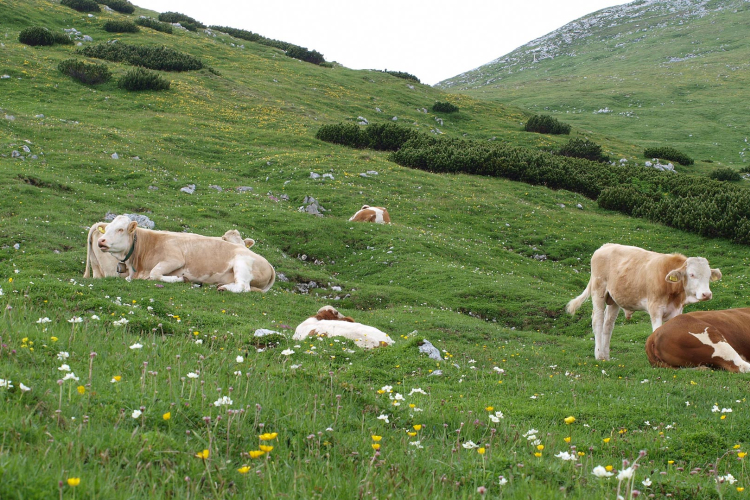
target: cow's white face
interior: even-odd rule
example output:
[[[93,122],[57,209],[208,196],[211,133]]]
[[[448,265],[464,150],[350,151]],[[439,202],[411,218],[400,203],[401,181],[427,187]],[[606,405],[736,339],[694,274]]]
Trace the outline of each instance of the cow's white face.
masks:
[[[137,226],[136,222],[130,220],[128,217],[122,215],[116,217],[107,227],[104,233],[99,238],[97,245],[103,252],[107,252],[115,254],[128,252],[130,248],[133,234]]]
[[[721,279],[722,275],[719,269],[710,269],[707,259],[700,257],[688,257],[684,266],[667,274],[666,279],[668,282],[675,283],[682,281],[686,295],[686,303],[693,303],[712,299],[712,293],[710,289],[709,282]]]

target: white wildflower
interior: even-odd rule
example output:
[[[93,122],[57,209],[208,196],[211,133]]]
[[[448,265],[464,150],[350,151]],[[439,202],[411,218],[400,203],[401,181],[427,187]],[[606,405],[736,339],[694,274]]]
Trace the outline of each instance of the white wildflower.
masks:
[[[564,461],[575,461],[576,459],[576,455],[568,452],[564,452],[562,451],[557,454],[554,456],[559,458]]]
[[[600,465],[598,465],[592,470],[592,474],[600,478],[605,477],[610,477],[614,474],[613,473],[606,470],[606,468]]]
[[[132,350],[140,349],[144,346],[143,345],[137,342],[132,345],[128,347]]]
[[[629,479],[633,477],[634,473],[634,469],[633,467],[629,467],[627,468],[622,470],[618,473],[617,477],[618,481],[622,481],[624,479]]]
[[[499,476],[499,480],[498,484],[501,486],[507,485],[508,481],[503,475]]]
[[[47,317],[43,317],[45,318],[40,318],[35,322],[38,324],[50,323],[52,321]]]
[[[60,371],[66,372],[70,372],[71,370],[69,366],[70,365],[64,364],[57,369]]]
[[[70,319],[67,321],[70,323],[79,323],[83,322],[83,318],[81,317],[74,317]]]
[[[121,319],[113,322],[114,327],[115,326],[123,326],[129,323],[129,322],[126,318],[123,318]]]
[[[389,419],[388,415],[384,414],[382,414],[378,416],[377,419],[385,421],[383,422],[385,423],[389,423]]]
[[[282,351],[281,354],[285,356],[289,356],[295,353],[295,351],[291,349],[286,349]]]
[[[139,418],[142,414],[142,412],[138,409],[137,409],[133,411],[131,416],[135,419]]]
[[[57,359],[61,361],[62,361],[68,358],[69,357],[69,353],[64,351],[62,351],[57,354]]]
[[[480,447],[477,444],[470,440],[462,444],[462,447],[466,449],[474,449]]]
[[[190,372],[185,375],[189,378],[194,379],[198,378],[200,376],[196,373],[194,372]]]
[[[236,362],[238,363],[242,363],[244,360],[244,358],[243,357],[238,355],[236,358]]]
[[[423,390],[420,388],[413,388],[408,395],[410,396],[416,393],[427,395],[427,393]]]
[[[74,372],[70,372],[65,375],[62,380],[64,381],[71,380],[79,381],[79,377],[76,376]]]
[[[650,478],[646,478],[646,479],[642,481],[642,483],[644,486],[645,487],[650,487],[652,484],[652,480],[651,482]]]
[[[26,392],[31,391],[31,388],[26,386],[22,383],[20,383],[19,386],[22,392]]]
[[[233,404],[233,401],[227,396],[223,396],[213,403],[215,407],[225,406],[229,406]]]

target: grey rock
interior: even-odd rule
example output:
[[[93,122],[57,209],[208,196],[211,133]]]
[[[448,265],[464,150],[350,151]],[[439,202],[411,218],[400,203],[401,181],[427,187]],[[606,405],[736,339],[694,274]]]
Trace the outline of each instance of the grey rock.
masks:
[[[427,354],[430,358],[435,360],[442,361],[443,359],[438,349],[426,339],[424,339],[422,344],[418,346],[419,352]]]
[[[11,115],[5,114],[5,116],[4,116],[6,120],[13,121],[15,120],[15,116]]]
[[[310,196],[306,196],[303,202],[303,206],[299,207],[298,211],[307,213],[318,216],[323,216],[322,212],[326,211],[314,198]]]
[[[283,337],[283,334],[277,331],[272,330],[268,329],[260,328],[261,329],[256,329],[254,333],[254,337],[261,337],[269,335],[282,335]]]
[[[369,121],[365,118],[361,116],[358,116],[357,120],[360,125],[368,125],[369,123]]]
[[[565,205],[561,203],[557,205],[561,208],[565,208]]]
[[[375,110],[376,112],[381,113],[382,113],[382,110],[378,107],[376,107]]]
[[[442,376],[443,374],[442,370],[440,370],[439,369],[431,372],[428,376]]]
[[[191,195],[195,192],[196,186],[195,184],[191,184],[189,185],[184,187],[179,190],[182,192],[184,192]]]
[[[93,38],[92,37],[88,35],[84,35],[82,39],[86,42],[92,42],[93,40]]]
[[[137,214],[121,214],[127,217],[132,221],[137,222],[138,226],[148,229],[154,229],[155,223],[145,215]],[[104,218],[105,221],[112,221],[118,214],[111,212],[107,212]]]
[[[240,193],[251,192],[253,191],[253,188],[248,186],[241,186],[235,189]]]
[[[311,172],[310,174],[310,178],[315,179],[317,179],[321,177],[320,174],[314,173],[316,172]]]
[[[326,174],[322,174],[322,178],[327,178],[331,180],[334,180],[334,176],[333,175],[329,173],[324,173]]]
[[[21,157],[20,152],[16,150],[13,150],[11,153],[11,157],[14,158],[16,158]]]
[[[9,79],[11,78],[10,75],[4,74],[0,76],[0,79]]]
[[[379,175],[377,171],[371,170],[366,171],[367,175]]]
[[[155,186],[152,185],[148,187],[148,190],[153,191],[157,191],[159,188]]]
[[[284,274],[282,273],[278,273],[276,274],[276,278],[278,281],[285,282],[289,282],[289,278]]]
[[[46,116],[43,114],[38,114],[34,116],[36,117],[34,118],[42,119]]]
[[[581,205],[580,203],[576,205],[577,208],[583,210],[584,206],[583,208],[582,203]]]
[[[113,153],[111,156],[112,159],[117,160],[119,159],[119,155],[117,153]]]
[[[359,176],[362,177],[366,178],[369,176],[365,173],[360,173]]]
[[[279,199],[283,201],[289,201],[290,199],[289,195],[285,194],[283,194],[279,196]]]
[[[398,120],[398,117],[396,116],[392,117],[391,120],[395,122],[396,121]]]
[[[210,185],[208,186],[210,189],[214,189],[218,191],[218,192],[222,192],[223,190],[220,186],[216,185]]]
[[[544,254],[537,254],[533,255],[533,258],[538,261],[545,261],[547,260],[547,256]]]

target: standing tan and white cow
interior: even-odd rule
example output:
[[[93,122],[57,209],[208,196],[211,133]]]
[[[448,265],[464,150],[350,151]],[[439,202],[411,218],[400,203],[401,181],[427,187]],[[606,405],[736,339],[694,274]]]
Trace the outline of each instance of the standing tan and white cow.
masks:
[[[592,327],[595,338],[595,355],[597,359],[608,360],[610,356],[610,341],[615,321],[622,307],[628,316],[634,311],[647,311],[651,317],[652,331],[682,312],[685,305],[712,299],[709,282],[721,279],[721,272],[717,269],[710,269],[707,259],[700,257],[686,257],[680,254],[661,254],[636,247],[616,244],[605,244],[594,253],[591,260],[591,276],[587,286],[581,295],[570,301],[565,308],[572,315],[590,295],[593,304]]]
[[[715,367],[734,372],[746,373],[750,371],[750,328],[750,308],[742,308],[716,311],[698,311],[681,315],[666,323],[654,331],[646,341],[646,353],[652,366],[673,368],[705,366]]]
[[[124,216],[118,216],[108,226],[98,241],[99,248],[117,258],[131,279],[149,279],[172,283],[183,281],[199,283],[218,284],[220,291],[240,292],[269,290],[275,282],[275,271],[266,259],[242,245],[216,237],[210,237],[189,233],[180,233],[164,231],[154,231],[137,227],[137,223]],[[238,234],[229,238],[240,239]]]
[[[391,220],[387,210],[383,207],[372,207],[368,205],[363,205],[361,209],[354,214],[348,221],[376,222],[374,223],[390,223]]]

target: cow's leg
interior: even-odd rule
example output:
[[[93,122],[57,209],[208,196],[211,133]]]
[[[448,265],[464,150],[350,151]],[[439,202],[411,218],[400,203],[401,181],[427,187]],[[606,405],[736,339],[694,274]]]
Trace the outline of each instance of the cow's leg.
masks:
[[[603,343],[602,335],[606,304],[605,295],[607,291],[594,289],[592,292],[591,296],[593,308],[592,313],[592,327],[595,339],[595,358],[604,360],[608,359],[608,352],[605,358],[601,350]]]
[[[166,260],[158,263],[151,271],[149,275],[149,279],[170,283],[182,282],[183,280],[182,276],[169,276],[167,275],[185,266],[185,262],[181,260]]]
[[[613,303],[611,304],[607,304],[604,316],[600,338],[601,341],[599,345],[599,354],[596,359],[609,360],[610,356],[610,342],[615,322],[621,308],[617,304]]]
[[[251,257],[243,256],[237,256],[234,261],[233,270],[235,282],[219,286],[218,291],[228,291],[236,293],[251,291],[250,283],[253,277],[252,268],[253,260]]]
[[[648,310],[652,325],[652,331],[654,331],[662,325],[665,319],[664,318],[665,308],[662,306],[654,306],[652,307],[649,303]]]

